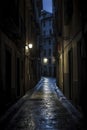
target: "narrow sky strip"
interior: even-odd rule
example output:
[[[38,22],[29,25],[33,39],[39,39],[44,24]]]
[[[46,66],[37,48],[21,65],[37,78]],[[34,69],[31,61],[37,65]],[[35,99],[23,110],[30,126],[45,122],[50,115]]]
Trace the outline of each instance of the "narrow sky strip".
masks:
[[[43,0],[43,10],[45,10],[52,13],[52,0]]]

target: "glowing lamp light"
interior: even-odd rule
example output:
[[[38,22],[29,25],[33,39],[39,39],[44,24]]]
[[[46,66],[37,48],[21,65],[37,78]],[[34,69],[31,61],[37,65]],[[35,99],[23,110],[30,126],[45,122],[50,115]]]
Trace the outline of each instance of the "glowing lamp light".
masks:
[[[30,49],[33,48],[33,44],[31,43],[28,45]]]
[[[56,58],[52,57],[52,62],[55,63],[55,59]]]
[[[29,50],[27,49],[29,49],[27,45],[25,47],[25,51],[28,52]]]
[[[28,46],[25,46],[25,49],[28,50]]]
[[[46,64],[48,61],[47,57],[46,59],[45,57],[43,60],[43,64],[44,62]]]

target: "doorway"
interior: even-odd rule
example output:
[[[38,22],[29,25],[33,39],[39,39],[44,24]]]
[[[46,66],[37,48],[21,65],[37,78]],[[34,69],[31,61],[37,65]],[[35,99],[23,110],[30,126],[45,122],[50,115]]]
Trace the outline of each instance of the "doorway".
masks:
[[[73,85],[72,87],[73,79],[73,53],[71,48],[68,53],[68,57],[69,65],[69,99],[72,100],[72,89]]]
[[[21,96],[20,95],[20,60],[18,56],[17,59],[17,70],[16,74],[18,75],[16,75],[17,81],[17,97]]]
[[[11,98],[11,54],[10,50],[6,48],[5,55],[6,53],[6,57],[5,70],[5,79],[6,93],[6,98],[7,102],[10,102]]]

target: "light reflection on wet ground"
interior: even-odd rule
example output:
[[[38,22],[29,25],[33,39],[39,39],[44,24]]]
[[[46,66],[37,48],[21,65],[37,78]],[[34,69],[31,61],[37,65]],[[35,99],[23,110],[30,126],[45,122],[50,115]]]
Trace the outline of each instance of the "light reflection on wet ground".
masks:
[[[42,78],[41,82],[37,86],[35,89],[35,90],[31,96],[32,97],[28,97],[28,95],[25,102],[23,105],[13,118],[8,126],[8,129],[6,127],[6,130],[73,130],[77,130],[77,127],[72,117],[68,112],[62,105],[60,101],[59,101],[55,91],[55,80],[53,79],[46,78]]]

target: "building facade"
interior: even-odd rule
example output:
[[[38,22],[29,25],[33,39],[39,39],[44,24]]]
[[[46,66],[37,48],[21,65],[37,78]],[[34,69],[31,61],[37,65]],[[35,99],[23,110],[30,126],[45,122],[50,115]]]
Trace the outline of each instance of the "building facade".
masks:
[[[41,56],[40,58],[41,45],[42,41],[41,40],[41,28],[40,23],[41,11],[43,6],[42,5],[42,0],[35,0],[34,3],[35,7],[35,11],[36,23],[36,30],[35,28],[36,32],[36,36],[37,34],[36,41],[36,58],[37,56],[36,61],[37,62],[36,67],[37,79],[39,80],[41,77]]]
[[[12,0],[7,1],[3,0],[0,5],[0,98],[1,106],[3,111],[22,96],[26,93],[26,91],[33,87],[35,85],[36,81],[36,65],[35,67],[36,62],[33,57],[36,55],[36,30],[36,19],[34,19],[35,14],[34,5],[34,1],[28,0],[16,0],[10,1]],[[26,50],[26,45],[27,45],[31,42],[33,43],[33,47],[32,50],[27,50],[27,53]],[[0,111],[0,114],[2,114],[2,111]]]
[[[0,97],[1,107],[5,106],[8,107],[9,105],[10,104],[23,95],[25,91],[24,70],[24,55],[25,37],[25,22],[24,11],[25,9],[24,4],[24,0],[18,1],[13,0],[8,2],[4,1],[0,4]],[[6,3],[6,4],[3,3],[7,2]],[[22,7],[22,11],[21,9]]]
[[[87,86],[86,79],[86,73],[87,67],[86,69],[87,61],[87,53],[86,51],[87,47],[86,42],[87,26],[87,17],[85,3],[77,0],[70,0],[72,1],[67,0],[61,1],[62,0],[54,1],[53,1],[55,20],[57,24],[54,25],[57,26],[56,34],[57,33],[56,38],[57,36],[57,51],[56,55],[57,63],[57,78],[58,84],[61,89],[64,93],[67,98],[80,110],[86,111],[87,107],[87,105],[83,103],[83,101],[86,97],[86,84]]]
[[[41,55],[40,53],[41,57],[41,65],[42,75],[47,76],[51,76],[51,77],[55,76],[55,60],[54,55],[55,41],[53,27],[53,15],[50,13],[44,10],[42,10],[41,13],[41,19],[40,17],[41,25],[41,36],[42,34],[41,38],[42,40],[41,51]]]

